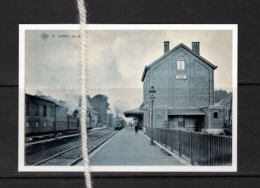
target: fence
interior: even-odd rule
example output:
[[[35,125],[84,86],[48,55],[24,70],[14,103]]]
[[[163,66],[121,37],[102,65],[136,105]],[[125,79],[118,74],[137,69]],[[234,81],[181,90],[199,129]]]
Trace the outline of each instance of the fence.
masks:
[[[189,162],[193,165],[208,165],[212,166],[227,165],[232,163],[232,137],[218,135],[214,135],[203,133],[172,129],[162,128],[153,128],[153,136],[154,140],[167,148]],[[152,127],[146,127],[146,134],[151,138],[152,131]]]

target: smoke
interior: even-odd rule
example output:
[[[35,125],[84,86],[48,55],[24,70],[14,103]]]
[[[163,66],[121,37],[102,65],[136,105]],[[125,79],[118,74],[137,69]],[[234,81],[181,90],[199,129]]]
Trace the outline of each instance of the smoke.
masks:
[[[116,115],[119,115],[120,111],[121,112],[119,108],[119,107],[116,106],[113,108]]]
[[[71,95],[73,96],[67,96],[65,100],[68,105],[68,112],[70,115],[77,109],[78,109],[79,106],[80,96],[76,95]]]
[[[79,93],[79,91],[71,90],[34,90],[30,89],[29,91],[27,88],[26,93],[33,95],[36,95],[49,100],[57,104],[65,107],[68,108],[68,114],[71,115],[77,108],[78,110],[79,104],[80,96],[75,93]]]
[[[123,118],[124,118],[124,111],[130,110],[129,109],[129,104],[128,106],[125,102],[117,100],[117,102],[116,100],[113,104],[113,108],[112,108],[114,113],[116,114],[114,115],[117,115]]]

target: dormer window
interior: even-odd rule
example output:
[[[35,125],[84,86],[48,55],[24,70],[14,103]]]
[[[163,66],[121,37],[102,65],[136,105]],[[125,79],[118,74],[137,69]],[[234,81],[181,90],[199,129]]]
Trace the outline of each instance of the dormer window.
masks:
[[[177,63],[177,69],[178,71],[185,70],[185,60],[178,60]]]

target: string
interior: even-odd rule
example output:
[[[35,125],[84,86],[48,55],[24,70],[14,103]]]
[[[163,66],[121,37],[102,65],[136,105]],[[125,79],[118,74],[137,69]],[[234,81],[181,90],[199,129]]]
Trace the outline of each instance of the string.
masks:
[[[87,43],[86,34],[86,26],[87,22],[86,17],[87,17],[86,12],[87,14],[84,0],[77,0],[77,4],[79,12],[80,32],[80,55],[81,75],[81,108],[80,121],[81,133],[82,151],[82,155],[84,164],[84,168],[85,184],[87,188],[92,188],[91,177],[89,162],[89,159],[87,145],[87,136],[88,138],[87,131],[86,119],[87,109],[87,100],[86,95],[87,97],[86,84],[86,71],[87,73],[86,66],[87,61],[86,56],[86,41]]]

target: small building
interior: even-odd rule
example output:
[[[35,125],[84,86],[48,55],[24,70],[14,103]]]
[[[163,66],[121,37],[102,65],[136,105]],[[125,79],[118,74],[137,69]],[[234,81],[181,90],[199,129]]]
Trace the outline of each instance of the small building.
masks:
[[[164,55],[147,66],[144,69],[142,77],[143,87],[143,104],[137,109],[125,112],[126,117],[138,117],[142,122],[143,126],[152,126],[150,121],[153,121],[153,127],[165,127],[183,129],[197,131],[215,132],[219,130],[223,127],[224,121],[223,117],[224,109],[219,106],[214,106],[214,71],[217,67],[200,55],[200,42],[192,42],[192,49],[181,43],[170,51],[170,45],[167,40],[164,44]],[[149,94],[150,87],[154,87],[156,92],[152,107],[153,113],[153,119],[151,120],[151,100]]]
[[[210,106],[201,107],[201,109],[205,114],[203,127],[202,125],[201,130],[202,131],[210,133],[220,133],[224,125],[225,120],[224,122],[225,115],[224,108],[223,106],[219,106],[209,105]]]
[[[89,95],[86,96],[87,104],[87,110],[86,119],[87,127],[90,128],[96,128],[98,123],[98,114],[100,114],[96,111],[95,106],[95,105]],[[78,117],[78,119],[80,119],[81,103],[81,98],[80,100],[78,109],[75,110],[74,113],[77,111]],[[79,122],[78,123],[79,125]]]
[[[222,106],[224,109],[224,127],[230,129],[232,129],[232,97],[230,96],[225,98],[224,98],[219,101],[219,102],[214,105],[218,106]]]

